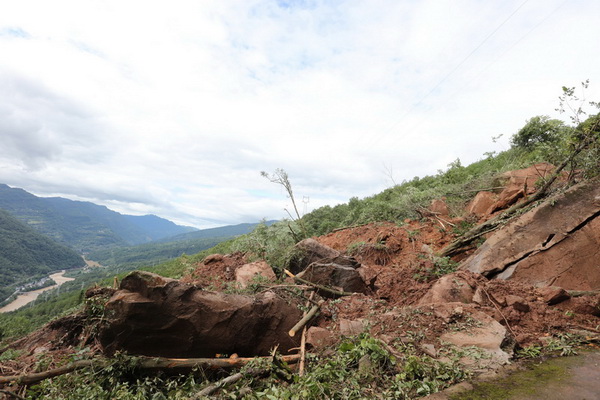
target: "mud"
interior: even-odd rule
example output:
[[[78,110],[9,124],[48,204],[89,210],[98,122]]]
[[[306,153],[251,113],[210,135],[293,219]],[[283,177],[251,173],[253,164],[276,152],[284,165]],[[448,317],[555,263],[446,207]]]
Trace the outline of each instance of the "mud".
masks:
[[[533,362],[525,367],[513,367],[499,373],[500,377],[484,379],[472,384],[465,384],[425,398],[429,400],[562,400],[594,400],[600,398],[600,351],[589,351],[577,356],[557,358],[541,361]]]

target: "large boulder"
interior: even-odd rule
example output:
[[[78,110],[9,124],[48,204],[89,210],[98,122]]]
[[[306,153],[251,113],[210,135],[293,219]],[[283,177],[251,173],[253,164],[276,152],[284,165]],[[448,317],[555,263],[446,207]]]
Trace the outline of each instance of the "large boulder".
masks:
[[[486,354],[488,358],[486,363],[488,366],[507,364],[510,358],[512,351],[507,352],[504,349],[509,342],[507,329],[491,317],[481,311],[472,310],[469,315],[469,320],[472,326],[465,330],[448,331],[440,336],[440,341],[450,343],[459,347],[476,347]],[[456,308],[455,304],[451,303],[437,304],[436,313],[443,309]]]
[[[235,278],[237,283],[241,288],[245,288],[254,282],[263,280],[273,282],[277,279],[273,269],[264,261],[259,261],[246,264],[235,270]]]
[[[574,186],[565,192],[547,200],[541,205],[517,218],[507,225],[497,231],[473,254],[462,264],[460,268],[483,274],[489,278],[509,279],[539,286],[557,286],[567,289],[591,290],[600,288],[600,270],[597,263],[600,258],[600,179],[594,179]]]
[[[499,179],[504,188],[499,194],[495,204],[487,212],[492,213],[496,211],[505,209],[515,203],[520,199],[532,194],[535,190],[537,181],[549,177],[555,168],[552,164],[546,163],[540,163],[521,170],[508,171],[501,175]]]
[[[334,263],[322,263],[316,262],[309,265],[310,266],[296,276],[311,282],[320,285],[333,288],[345,292],[364,293],[368,293],[369,289],[358,270],[354,268]],[[327,297],[331,297],[331,293],[324,291],[319,291],[319,294]]]
[[[419,300],[418,304],[421,305],[432,303],[448,303],[452,302],[469,303],[473,302],[473,297],[478,286],[476,278],[466,271],[460,271],[446,275],[437,280],[424,296]]]
[[[287,333],[302,317],[302,313],[297,306],[271,292],[267,292],[254,296],[236,295],[206,291],[191,284],[185,284],[176,280],[164,278],[152,273],[135,271],[123,279],[119,290],[115,292],[106,305],[107,322],[100,333],[100,341],[107,355],[119,350],[138,355],[173,357],[213,357],[217,354],[238,354],[242,356],[267,355],[276,345],[283,354],[299,344]]]
[[[303,271],[311,264],[315,262],[328,263],[334,263],[338,265],[350,267],[355,269],[361,266],[354,258],[345,256],[338,251],[330,247],[320,243],[314,239],[308,238],[297,243],[295,247],[295,255],[290,262],[289,268],[292,273],[297,274]]]

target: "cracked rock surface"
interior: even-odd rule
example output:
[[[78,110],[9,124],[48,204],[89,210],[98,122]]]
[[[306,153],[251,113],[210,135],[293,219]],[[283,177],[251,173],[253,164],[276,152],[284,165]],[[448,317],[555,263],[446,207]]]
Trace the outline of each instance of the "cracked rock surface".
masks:
[[[524,282],[538,287],[551,286],[559,286],[565,289],[576,289],[589,290],[600,289],[600,180],[594,179],[577,185],[566,191],[546,201],[541,205],[522,215],[495,233],[473,254],[461,265],[461,269],[483,274],[485,277]]]

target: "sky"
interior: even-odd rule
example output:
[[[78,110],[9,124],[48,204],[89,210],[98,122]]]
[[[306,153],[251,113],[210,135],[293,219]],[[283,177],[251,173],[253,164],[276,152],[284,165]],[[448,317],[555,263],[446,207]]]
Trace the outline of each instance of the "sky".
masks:
[[[585,99],[600,101],[600,0],[346,0],[333,1],[201,0],[145,1],[130,0],[22,0],[0,2],[0,182],[43,196],[57,196],[93,202],[125,214],[154,214],[181,224],[204,228],[285,217],[292,206],[283,189],[260,175],[281,168],[288,173],[301,213],[372,195],[404,180],[435,174],[459,158],[464,166],[485,157],[483,153],[508,149],[510,139],[532,116],[545,115],[569,121],[555,112],[562,86],[576,86],[589,78]]]

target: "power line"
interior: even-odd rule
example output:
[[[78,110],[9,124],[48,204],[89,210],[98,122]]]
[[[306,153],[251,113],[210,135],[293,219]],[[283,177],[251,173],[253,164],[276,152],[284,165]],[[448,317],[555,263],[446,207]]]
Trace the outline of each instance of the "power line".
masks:
[[[525,0],[505,19],[489,34],[461,61],[449,72],[431,89],[407,111],[389,128],[385,130],[380,134],[376,136],[366,144],[368,150],[372,145],[372,144],[389,135],[389,133],[408,117],[416,108],[434,92],[458,70],[463,65],[493,36],[530,0]]]

